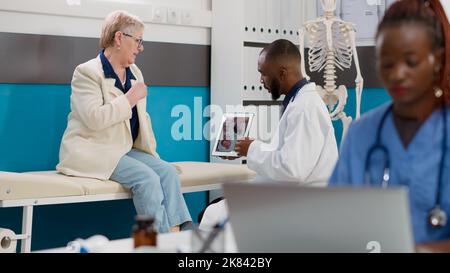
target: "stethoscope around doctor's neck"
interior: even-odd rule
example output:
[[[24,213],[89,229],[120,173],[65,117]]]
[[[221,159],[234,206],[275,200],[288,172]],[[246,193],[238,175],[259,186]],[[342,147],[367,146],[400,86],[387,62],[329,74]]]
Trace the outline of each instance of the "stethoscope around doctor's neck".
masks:
[[[441,159],[439,164],[438,183],[436,194],[436,202],[434,207],[429,212],[428,219],[429,223],[432,227],[439,228],[444,227],[447,222],[447,215],[445,211],[441,209],[440,191],[443,187],[444,181],[443,173],[446,154],[447,132],[447,110],[445,105],[442,106],[443,128],[442,151]],[[381,186],[384,188],[388,187],[390,178],[390,165],[389,152],[386,146],[381,143],[381,133],[386,119],[388,115],[392,110],[393,106],[391,105],[383,115],[377,129],[376,142],[369,150],[366,157],[364,173],[365,184],[370,185],[370,174],[369,172],[371,165],[370,161],[373,154],[377,151],[382,153],[385,159],[385,163],[382,177]]]

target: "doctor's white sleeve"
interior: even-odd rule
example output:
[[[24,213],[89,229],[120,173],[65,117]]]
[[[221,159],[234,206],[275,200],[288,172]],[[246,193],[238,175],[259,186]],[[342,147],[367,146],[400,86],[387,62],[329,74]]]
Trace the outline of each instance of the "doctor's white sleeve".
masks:
[[[277,137],[273,139],[277,142],[273,145],[264,143],[259,141],[255,141],[250,145],[247,157],[247,163],[248,167],[256,172],[260,175],[275,180],[285,181],[306,182],[308,178],[313,171],[324,148],[326,133],[322,130],[329,130],[329,128],[321,128],[321,122],[318,113],[310,113],[301,112],[297,113],[292,113],[287,120],[288,124],[284,132],[277,131],[278,137],[284,139],[284,144],[278,148]]]

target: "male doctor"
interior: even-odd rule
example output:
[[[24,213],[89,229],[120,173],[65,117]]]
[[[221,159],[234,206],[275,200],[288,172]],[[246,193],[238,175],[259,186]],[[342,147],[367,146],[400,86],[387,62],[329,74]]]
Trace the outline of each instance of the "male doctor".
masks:
[[[283,93],[285,97],[282,106],[282,115],[276,132],[270,143],[266,143],[248,138],[237,141],[235,149],[239,156],[247,156],[247,166],[258,174],[254,182],[294,182],[302,185],[317,186],[326,186],[327,181],[332,172],[338,157],[338,151],[334,131],[327,107],[317,92],[315,84],[307,81],[300,72],[301,55],[298,48],[288,40],[281,39],[275,41],[264,48],[259,55],[258,64],[258,70],[261,75],[261,82],[271,94],[273,100],[278,100]],[[221,201],[207,207],[199,228],[213,225],[227,217],[225,202]]]
[[[325,186],[328,178],[331,174],[338,156],[337,145],[329,113],[322,99],[316,91],[316,85],[307,81],[300,72],[301,57],[298,49],[291,41],[280,39],[270,44],[261,51],[258,62],[258,70],[261,75],[261,82],[271,94],[273,100],[277,100],[281,95],[285,95],[282,105],[282,114],[277,131],[269,144],[257,140],[247,139],[238,141],[235,148],[239,156],[247,156],[247,166],[258,174],[257,180],[272,181],[289,181],[304,184]]]

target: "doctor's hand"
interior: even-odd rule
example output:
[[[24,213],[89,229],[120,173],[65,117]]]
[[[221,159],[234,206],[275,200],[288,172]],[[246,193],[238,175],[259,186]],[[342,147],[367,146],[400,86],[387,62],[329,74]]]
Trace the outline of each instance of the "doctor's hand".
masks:
[[[238,140],[235,146],[235,150],[239,156],[247,156],[249,147],[252,142],[255,140],[253,139],[251,139],[247,137],[241,140]]]
[[[147,95],[147,86],[142,82],[136,82],[125,95],[129,102],[131,107],[134,107],[138,102],[140,100],[146,97]]]
[[[239,158],[240,157],[225,156],[220,156],[221,159],[226,160],[234,160]]]

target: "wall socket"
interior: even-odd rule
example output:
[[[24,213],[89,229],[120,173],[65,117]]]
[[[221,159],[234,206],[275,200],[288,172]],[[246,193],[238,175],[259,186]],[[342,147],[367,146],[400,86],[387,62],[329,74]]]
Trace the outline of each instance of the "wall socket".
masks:
[[[165,23],[167,19],[167,8],[161,7],[156,7],[153,9],[153,13],[152,22],[159,23]]]
[[[184,10],[183,10],[181,14],[181,24],[186,25],[188,25],[192,23],[193,16],[191,12],[192,11]]]
[[[176,9],[172,8],[168,8],[167,11],[167,23],[172,24],[177,24],[179,23],[180,11]]]

